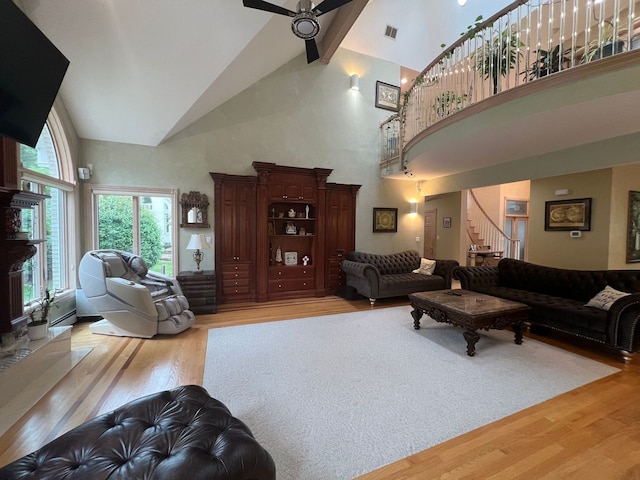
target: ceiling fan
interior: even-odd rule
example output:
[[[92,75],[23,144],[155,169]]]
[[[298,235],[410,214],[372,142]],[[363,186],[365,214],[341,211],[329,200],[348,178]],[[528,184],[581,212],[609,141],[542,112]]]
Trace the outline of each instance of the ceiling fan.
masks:
[[[299,0],[296,12],[270,3],[262,0],[242,0],[245,7],[252,8],[287,16],[293,17],[291,25],[292,31],[296,36],[305,40],[307,61],[309,64],[320,58],[317,46],[314,39],[320,31],[320,24],[316,18],[320,16],[344,5],[352,0],[325,0],[316,6],[309,0]]]

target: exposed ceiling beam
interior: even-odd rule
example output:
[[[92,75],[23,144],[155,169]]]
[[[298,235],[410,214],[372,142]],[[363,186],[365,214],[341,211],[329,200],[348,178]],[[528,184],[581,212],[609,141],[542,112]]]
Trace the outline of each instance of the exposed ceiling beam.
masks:
[[[325,64],[329,63],[333,55],[336,51],[362,11],[367,4],[369,0],[352,0],[351,2],[343,6],[337,11],[336,15],[327,30],[319,46],[321,52],[321,62]]]

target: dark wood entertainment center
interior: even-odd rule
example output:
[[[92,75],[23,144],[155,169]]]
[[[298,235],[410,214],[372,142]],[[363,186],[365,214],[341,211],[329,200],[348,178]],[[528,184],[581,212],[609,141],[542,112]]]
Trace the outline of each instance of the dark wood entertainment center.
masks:
[[[264,162],[253,162],[257,176],[245,176],[209,173],[214,182],[214,212],[216,295],[218,303],[249,301],[264,301],[311,296],[319,297],[338,293],[344,284],[344,276],[340,268],[341,256],[355,248],[355,213],[356,195],[361,185],[327,183],[331,169],[293,167]]]

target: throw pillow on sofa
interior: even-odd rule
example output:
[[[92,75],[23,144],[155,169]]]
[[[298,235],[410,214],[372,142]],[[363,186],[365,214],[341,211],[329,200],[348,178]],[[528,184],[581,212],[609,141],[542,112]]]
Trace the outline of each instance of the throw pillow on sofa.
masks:
[[[594,296],[586,305],[592,307],[607,311],[609,310],[615,301],[623,297],[631,294],[624,292],[616,290],[609,286],[606,286],[603,290]]]
[[[419,268],[412,271],[414,273],[416,273],[428,275],[432,275],[435,269],[436,264],[436,260],[430,260],[425,258],[421,258],[421,263]]]

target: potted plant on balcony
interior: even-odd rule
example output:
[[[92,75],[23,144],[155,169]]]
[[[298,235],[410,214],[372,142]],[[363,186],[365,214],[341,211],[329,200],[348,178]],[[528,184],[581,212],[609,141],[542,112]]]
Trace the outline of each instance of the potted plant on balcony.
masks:
[[[517,34],[509,26],[498,35],[484,41],[482,46],[473,55],[475,58],[475,68],[482,74],[485,79],[492,78],[493,94],[499,93],[499,77],[506,77],[510,70],[514,68],[518,59],[523,56],[519,49],[525,46],[523,42],[519,40]]]
[[[48,332],[50,311],[55,299],[55,292],[52,296],[48,289],[45,288],[43,298],[35,301],[36,306],[28,313],[29,319],[27,323],[27,335],[30,340],[36,340],[44,338]]]
[[[566,49],[560,53],[560,45],[556,45],[553,49],[549,50],[540,49],[536,50],[536,60],[532,63],[530,67],[524,74],[530,80],[543,77],[556,72],[560,71],[561,67],[566,69],[571,61],[570,55],[573,50],[572,48]]]
[[[581,60],[581,63],[587,63],[593,60],[604,58],[623,51],[625,42],[622,40],[614,37],[614,25],[606,19],[601,27],[599,36],[591,41],[585,48],[584,54]]]

